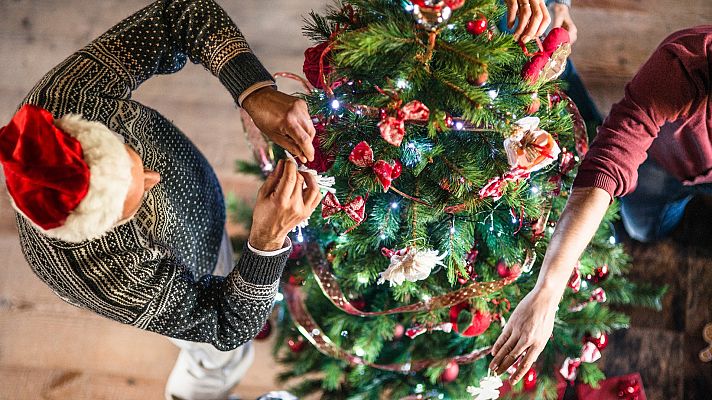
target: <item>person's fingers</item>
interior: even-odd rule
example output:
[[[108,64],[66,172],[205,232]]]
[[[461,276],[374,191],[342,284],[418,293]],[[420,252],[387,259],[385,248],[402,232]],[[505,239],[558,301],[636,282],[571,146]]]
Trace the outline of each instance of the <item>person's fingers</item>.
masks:
[[[289,160],[284,162],[284,171],[276,187],[275,194],[282,205],[288,204],[296,183],[297,177],[297,166],[295,161]]]
[[[539,0],[530,0],[530,6],[531,14],[525,28],[522,33],[521,40],[525,43],[532,39],[538,30],[543,18]]]
[[[515,40],[519,40],[520,37],[524,30],[528,25],[532,13],[531,9],[531,5],[529,4],[529,0],[517,0],[522,2],[519,4],[518,19],[519,19],[517,28],[513,34]],[[531,1],[537,1],[533,0]]]
[[[566,25],[565,29],[569,32],[570,42],[572,45],[576,42],[577,38],[577,28],[573,21],[569,19],[566,24]]]
[[[316,134],[316,129],[313,122],[311,118],[306,111],[303,116],[300,119],[300,123],[301,125],[310,137],[313,141],[313,139]]]
[[[498,375],[505,373],[511,366],[515,364],[520,357],[521,353],[517,354],[512,351],[511,350],[508,354],[504,354],[495,372]],[[516,348],[520,348],[519,344],[513,346]],[[521,344],[521,338],[520,341]]]
[[[316,178],[314,174],[306,172],[300,173],[304,176],[306,187],[304,190],[304,205],[311,211],[313,211],[321,200],[321,192]]]
[[[500,370],[504,362],[505,358],[511,357],[510,354],[513,349],[516,345],[519,340],[519,335],[513,333],[501,347],[497,352],[494,358],[490,364],[491,369],[498,371]]]
[[[521,380],[524,376],[529,370],[538,357],[541,352],[541,348],[538,346],[531,346],[527,351],[526,355],[523,358],[518,367],[516,371],[510,378],[510,383],[514,384]]]
[[[560,12],[555,12],[553,16],[552,23],[552,28],[561,27],[567,28],[564,25],[565,17],[564,19],[564,14]]]
[[[275,170],[272,171],[266,179],[259,191],[259,195],[262,197],[266,197],[270,195],[274,191],[277,184],[283,172],[284,168],[284,160],[279,160],[276,166]]]
[[[551,21],[551,17],[548,9],[544,1],[539,3],[542,14],[542,19],[539,27],[535,34],[536,38],[537,37],[541,36],[546,30],[548,28]]]
[[[301,174],[298,170],[296,174],[296,178],[292,191],[292,201],[296,204],[301,204],[301,202],[296,200],[298,197],[298,200],[302,200],[302,193],[304,185],[304,178],[302,174]]]
[[[498,354],[501,348],[508,340],[512,333],[511,325],[507,324],[498,338],[494,344],[491,353],[494,357]]]
[[[312,142],[312,138],[307,132],[298,120],[295,119],[290,122],[288,122],[287,133],[294,143],[299,147],[299,152],[293,155],[305,156],[309,161],[313,161],[314,154],[314,150]],[[306,159],[301,161],[306,162]]]
[[[306,160],[302,154],[299,146],[289,137],[283,134],[277,139],[273,139],[275,143],[292,154],[293,155],[298,158],[303,162]]]
[[[519,8],[518,5],[518,0],[507,0],[507,25],[509,29],[512,29],[517,16],[517,12]]]

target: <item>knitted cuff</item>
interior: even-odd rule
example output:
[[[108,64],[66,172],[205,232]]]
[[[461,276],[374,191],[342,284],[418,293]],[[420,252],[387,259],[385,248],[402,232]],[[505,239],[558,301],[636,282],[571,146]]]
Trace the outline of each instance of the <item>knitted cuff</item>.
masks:
[[[579,171],[573,183],[573,188],[596,187],[605,190],[611,197],[611,202],[614,199],[616,190],[618,186],[616,180],[608,175],[601,173],[585,171]]]
[[[239,104],[239,99],[242,93],[256,83],[267,81],[274,81],[273,77],[264,67],[253,53],[249,52],[245,52],[239,54],[225,64],[219,72],[218,77],[220,81],[228,90],[237,104]]]
[[[258,285],[273,285],[281,276],[291,251],[291,245],[289,250],[275,256],[260,256],[255,253],[245,246],[243,253],[237,265],[237,270],[244,281]]]

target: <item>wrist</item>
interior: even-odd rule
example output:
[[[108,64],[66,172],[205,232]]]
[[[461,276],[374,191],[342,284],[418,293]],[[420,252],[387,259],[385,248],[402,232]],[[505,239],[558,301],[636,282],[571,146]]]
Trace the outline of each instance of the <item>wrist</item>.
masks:
[[[249,113],[247,114],[252,114],[252,110],[259,106],[260,98],[270,94],[272,92],[276,91],[275,86],[264,86],[250,93],[242,100],[241,105],[243,109]]]
[[[267,252],[279,250],[283,248],[286,240],[286,236],[277,237],[273,236],[254,235],[250,235],[248,242],[252,247],[258,250]]]

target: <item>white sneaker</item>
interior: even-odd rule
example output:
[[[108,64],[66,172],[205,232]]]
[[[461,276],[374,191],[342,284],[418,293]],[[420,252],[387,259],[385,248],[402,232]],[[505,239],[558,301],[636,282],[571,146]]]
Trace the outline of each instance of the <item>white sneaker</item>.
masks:
[[[187,350],[183,347],[179,354],[175,365],[168,379],[165,390],[165,400],[223,400],[236,399],[236,397],[229,397],[230,390],[236,385],[246,373],[254,358],[254,349],[250,341],[239,348],[232,351],[233,355],[224,365],[213,368],[207,368],[205,364],[211,365],[209,361],[203,361],[211,355],[199,349]],[[227,352],[221,352],[221,356],[225,356]]]

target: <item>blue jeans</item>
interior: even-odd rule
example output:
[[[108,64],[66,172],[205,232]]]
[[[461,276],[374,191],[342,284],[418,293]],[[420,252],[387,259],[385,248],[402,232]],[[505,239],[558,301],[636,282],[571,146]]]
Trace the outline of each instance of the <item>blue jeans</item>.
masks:
[[[687,187],[654,162],[648,159],[638,168],[638,184],[635,190],[629,194],[621,198],[621,213],[623,224],[630,237],[641,242],[652,242],[668,236],[679,224],[684,214],[685,208],[695,194],[704,193],[712,193],[712,184],[706,184]]]

